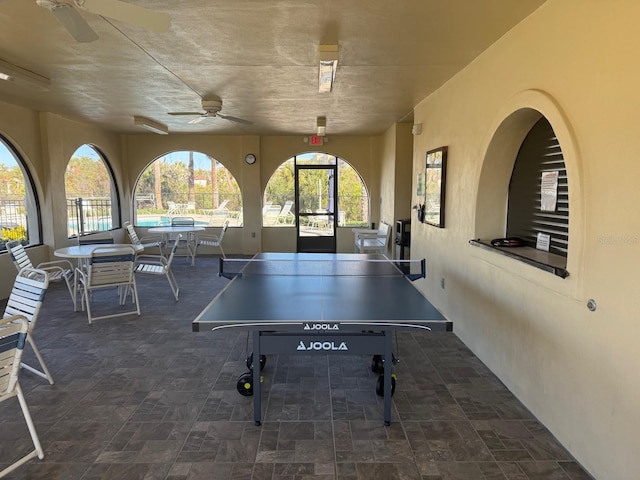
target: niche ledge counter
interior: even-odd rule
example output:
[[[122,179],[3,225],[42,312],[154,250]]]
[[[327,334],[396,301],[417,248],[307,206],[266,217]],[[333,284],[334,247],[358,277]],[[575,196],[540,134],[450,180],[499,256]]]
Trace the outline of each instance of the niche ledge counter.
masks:
[[[553,274],[562,278],[567,278],[569,274],[565,267],[567,261],[564,257],[551,253],[542,251],[531,247],[495,247],[488,242],[480,239],[473,239],[468,242],[474,246],[506,256],[525,263]]]

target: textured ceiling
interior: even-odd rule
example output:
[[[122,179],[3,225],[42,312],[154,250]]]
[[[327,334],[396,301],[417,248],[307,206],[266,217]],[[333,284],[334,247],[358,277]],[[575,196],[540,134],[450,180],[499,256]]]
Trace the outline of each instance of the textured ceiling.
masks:
[[[327,135],[380,134],[395,122],[411,121],[413,108],[546,0],[126,0],[130,3],[171,15],[172,25],[167,33],[152,33],[122,22],[84,12],[82,16],[99,35],[97,42],[77,43],[50,11],[37,5],[35,0],[0,0],[0,58],[51,79],[51,90],[42,92],[0,80],[0,100],[89,122],[117,132],[144,132],[133,123],[133,115],[145,116],[167,125],[175,133],[254,134],[312,134],[319,115],[327,117]],[[332,93],[318,94],[318,45],[337,43],[340,47],[337,80]],[[202,97],[223,100],[222,113],[251,121],[253,125],[244,125],[219,118],[209,118],[196,125],[189,124],[190,117],[167,115],[176,111],[199,111]]]

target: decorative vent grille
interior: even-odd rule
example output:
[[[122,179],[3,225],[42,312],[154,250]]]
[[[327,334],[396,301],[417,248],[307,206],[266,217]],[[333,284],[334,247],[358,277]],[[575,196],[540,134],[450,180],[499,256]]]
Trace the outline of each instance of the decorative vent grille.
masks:
[[[549,252],[567,257],[569,233],[569,207],[568,182],[562,150],[551,126],[546,119],[542,118],[531,129],[522,144],[515,163],[510,182],[506,233],[508,237],[521,237],[528,246],[535,247],[538,233],[544,233],[551,236]],[[541,181],[543,172],[554,172],[558,172],[557,198],[555,211],[541,211]]]

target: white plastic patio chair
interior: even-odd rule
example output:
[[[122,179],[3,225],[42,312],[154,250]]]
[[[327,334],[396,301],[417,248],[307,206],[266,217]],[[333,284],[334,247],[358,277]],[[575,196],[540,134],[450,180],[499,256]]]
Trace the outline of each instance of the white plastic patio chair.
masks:
[[[220,232],[218,235],[212,234],[201,234],[196,236],[196,247],[195,254],[197,257],[197,250],[200,245],[216,247],[220,249],[221,254],[223,258],[226,258],[224,251],[222,247],[222,243],[224,236],[229,224],[230,220],[227,218],[224,223]]]
[[[28,340],[29,322],[25,316],[19,315],[13,315],[0,320],[0,402],[7,400],[15,396],[17,397],[35,449],[17,460],[0,472],[0,478],[5,476],[30,460],[36,457],[43,460],[44,454],[23,393],[19,383],[18,378],[24,346]],[[15,415],[14,420],[20,416]]]
[[[6,246],[12,260],[18,271],[24,268],[35,268],[47,271],[49,282],[65,282],[74,305],[74,311],[76,308],[76,299],[74,291],[74,268],[70,261],[66,260],[60,260],[56,261],[44,262],[34,266],[29,258],[23,245],[17,241],[9,241]]]
[[[186,205],[184,211],[184,213],[189,214],[195,214],[196,212],[196,202],[194,201],[188,201]]]
[[[139,238],[132,224],[128,221],[123,224],[127,232],[131,242],[139,253],[148,249],[157,248],[162,256],[165,243],[162,236],[147,236]]]
[[[276,225],[279,217],[282,210],[282,206],[275,204],[270,204],[263,213],[263,225]]]
[[[355,237],[354,244],[355,253],[370,253],[385,254],[387,253],[388,245],[391,229],[390,225],[381,221],[377,230],[356,228],[352,229]]]
[[[77,237],[77,245],[91,245],[110,244],[114,244],[114,238],[110,232],[102,232],[102,233],[79,235]]]
[[[277,218],[277,222],[281,224],[287,224],[291,225],[294,224],[295,218],[294,214],[291,211],[293,207],[294,203],[293,201],[286,201],[282,209],[279,213]]]
[[[45,363],[35,342],[34,333],[35,328],[46,292],[49,284],[48,273],[43,270],[26,267],[19,272],[16,278],[2,317],[5,318],[16,315],[22,315],[28,320],[29,330],[29,335],[26,340],[31,346],[42,369],[42,371],[23,363],[22,367],[43,378],[47,379],[51,385],[55,383]]]
[[[81,299],[83,310],[86,306],[89,324],[94,320],[134,314],[140,315],[138,296],[134,272],[134,263],[136,255],[135,247],[131,245],[96,246],[86,264],[86,271],[76,268],[76,273],[81,291]],[[99,316],[92,315],[91,307],[93,291],[116,287],[118,291],[119,305],[125,305],[127,297],[131,294],[135,309]]]
[[[134,269],[135,273],[141,274],[158,275],[164,275],[167,279],[176,301],[178,301],[179,293],[179,287],[171,269],[171,265],[176,251],[178,247],[178,243],[181,235],[179,235],[171,250],[168,259],[162,255],[139,255],[137,256]]]
[[[180,235],[180,239],[176,236],[170,236],[167,244],[172,245],[177,242],[179,249],[184,249],[187,259],[191,258],[194,264],[195,248],[195,235],[193,232],[189,232],[184,236]],[[173,217],[171,221],[171,227],[195,227],[195,219],[192,217],[183,217]]]
[[[167,215],[170,216],[177,215],[181,213],[182,213],[182,206],[172,201],[168,201],[167,204],[168,209],[167,211]]]

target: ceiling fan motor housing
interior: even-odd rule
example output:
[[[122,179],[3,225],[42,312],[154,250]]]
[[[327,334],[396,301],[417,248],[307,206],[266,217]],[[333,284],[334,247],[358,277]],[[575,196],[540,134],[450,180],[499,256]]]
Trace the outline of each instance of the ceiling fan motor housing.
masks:
[[[210,112],[208,111],[218,112],[221,110],[222,106],[222,102],[219,100],[202,100],[202,107],[204,111]]]
[[[51,10],[52,10],[57,7],[61,6],[58,2],[50,0],[36,0],[37,5],[41,7],[47,8]]]

